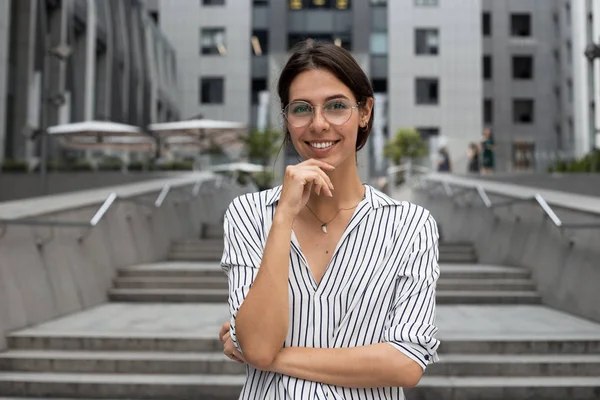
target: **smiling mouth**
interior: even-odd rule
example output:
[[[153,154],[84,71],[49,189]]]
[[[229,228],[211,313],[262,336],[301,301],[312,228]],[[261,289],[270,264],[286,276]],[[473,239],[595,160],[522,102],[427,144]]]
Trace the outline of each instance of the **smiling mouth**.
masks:
[[[305,142],[312,148],[321,150],[329,148],[339,142],[340,141],[330,141],[328,142]]]

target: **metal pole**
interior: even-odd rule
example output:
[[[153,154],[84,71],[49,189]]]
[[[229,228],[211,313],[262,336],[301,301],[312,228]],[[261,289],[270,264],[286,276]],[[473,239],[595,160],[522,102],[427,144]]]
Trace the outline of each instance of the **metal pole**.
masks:
[[[40,128],[41,152],[40,156],[41,160],[40,177],[41,195],[46,195],[48,191],[47,161],[48,155],[47,115],[48,93],[47,85],[49,81],[48,77],[49,65],[49,49],[48,20],[47,9],[45,0],[39,0],[38,4],[40,8],[41,18],[42,41],[43,45],[43,67],[41,79],[41,99]]]

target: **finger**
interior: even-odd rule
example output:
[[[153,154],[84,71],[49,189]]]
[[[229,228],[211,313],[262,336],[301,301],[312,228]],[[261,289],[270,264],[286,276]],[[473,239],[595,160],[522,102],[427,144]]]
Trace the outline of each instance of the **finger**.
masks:
[[[222,326],[219,333],[219,337],[221,337],[227,332],[229,332],[230,328],[230,323],[231,322],[227,321]]]
[[[305,161],[302,163],[298,164],[298,166],[305,165],[315,165],[323,168],[327,170],[334,170],[335,168],[334,166],[323,161],[319,160],[312,158],[314,159],[309,159]]]
[[[314,190],[319,196],[324,189],[325,194],[331,197],[333,196],[332,190],[333,186],[329,178],[320,168],[315,166],[316,167],[309,167],[305,170],[317,175],[311,175],[313,180],[314,184],[317,185],[318,191]]]
[[[231,333],[227,332],[222,336],[221,335],[221,339],[220,337],[222,343],[225,343],[229,338],[230,340],[230,334]]]
[[[329,189],[334,190],[334,188],[330,178],[320,167],[316,166],[306,166],[300,168],[307,170],[312,170],[318,173],[325,181]]]

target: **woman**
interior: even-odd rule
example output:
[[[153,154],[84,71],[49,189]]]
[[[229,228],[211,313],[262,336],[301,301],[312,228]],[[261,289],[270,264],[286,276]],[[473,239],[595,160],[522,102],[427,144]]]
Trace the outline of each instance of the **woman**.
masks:
[[[434,337],[435,287],[439,273],[436,223],[427,210],[409,203],[396,201],[360,181],[355,156],[365,144],[372,128],[374,100],[369,80],[349,53],[340,47],[308,41],[298,45],[281,73],[278,90],[286,123],[286,142],[291,143],[305,161],[286,168],[283,185],[270,190],[241,196],[232,202],[225,215],[225,248],[221,264],[229,277],[231,322],[224,325],[219,334],[228,358],[247,364],[246,382],[239,399],[318,399],[372,398],[404,399],[402,388],[417,385],[427,364],[436,360],[439,343]]]
[[[467,153],[468,157],[468,173],[479,173],[480,169],[479,150],[476,144],[472,142],[469,146]]]
[[[449,153],[447,148],[445,146],[439,149],[440,160],[439,158],[438,162],[437,171],[440,172],[452,172],[452,166]]]
[[[494,140],[492,134],[491,128],[487,127],[484,131],[483,136],[483,141],[481,142],[482,158],[482,167],[481,172],[485,174],[486,173],[492,173],[494,169],[495,164],[494,159],[494,151],[495,149],[494,144]]]

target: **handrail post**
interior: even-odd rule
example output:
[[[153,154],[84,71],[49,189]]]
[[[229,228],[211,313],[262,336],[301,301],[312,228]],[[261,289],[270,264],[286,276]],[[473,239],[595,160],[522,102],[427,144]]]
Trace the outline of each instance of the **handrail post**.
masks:
[[[169,184],[165,184],[155,202],[155,206],[156,208],[160,208],[162,205],[168,194],[170,190],[170,186]]]
[[[117,198],[117,194],[113,191],[104,202],[90,221],[90,224],[92,227],[96,226],[103,217],[108,210],[112,205]]]
[[[483,187],[481,185],[477,185],[476,189],[481,199],[486,207],[486,208],[490,208],[492,205],[492,203],[489,198]]]
[[[535,194],[535,199],[547,215],[553,222],[557,227],[561,228],[562,226],[562,222],[560,219],[548,204],[544,198],[538,193]]]

